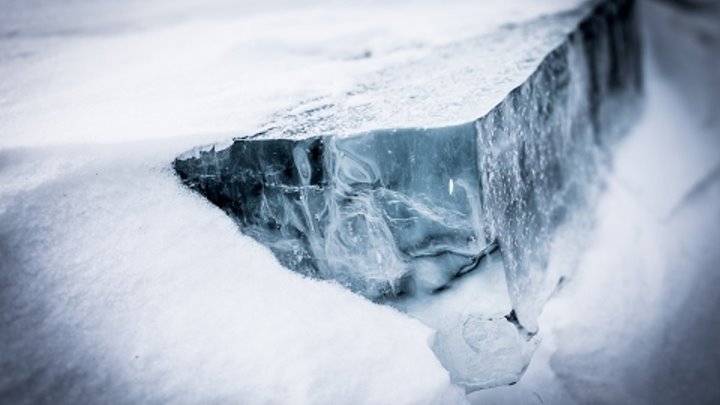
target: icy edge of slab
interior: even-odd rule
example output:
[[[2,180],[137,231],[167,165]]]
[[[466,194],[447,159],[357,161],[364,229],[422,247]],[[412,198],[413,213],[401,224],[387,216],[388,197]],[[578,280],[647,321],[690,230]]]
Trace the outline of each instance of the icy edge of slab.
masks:
[[[565,270],[554,269],[548,277],[548,259],[559,229],[584,228],[601,183],[601,170],[610,160],[610,145],[626,130],[636,115],[641,87],[640,48],[632,1],[612,0],[598,4],[557,47],[549,51],[529,78],[486,115],[465,124],[443,127],[376,130],[348,136],[330,131],[324,136],[274,138],[262,134],[256,138],[238,139],[227,149],[198,151],[191,157],[179,157],[173,164],[182,181],[228,213],[244,232],[270,248],[284,266],[312,277],[334,280],[373,301],[397,307],[438,330],[433,349],[455,382],[471,390],[512,383],[522,375],[536,344],[537,318],[544,303]],[[296,119],[317,122],[301,114]],[[504,274],[500,283],[493,274]]]

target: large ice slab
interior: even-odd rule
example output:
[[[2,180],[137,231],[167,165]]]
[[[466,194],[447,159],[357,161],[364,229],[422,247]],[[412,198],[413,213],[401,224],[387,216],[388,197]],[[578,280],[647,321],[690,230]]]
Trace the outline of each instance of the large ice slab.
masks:
[[[600,183],[600,169],[609,161],[609,147],[634,119],[641,86],[639,47],[632,1],[612,0],[506,27],[478,37],[441,46],[421,57],[381,69],[340,94],[312,99],[276,114],[260,133],[237,139],[227,147],[201,148],[177,159],[173,165],[183,181],[227,212],[244,232],[268,246],[286,267],[313,277],[334,280],[369,299],[401,309],[439,330],[432,347],[455,381],[470,390],[515,382],[527,365],[536,343],[537,316],[561,272],[548,273],[548,257],[556,239],[584,223]]]

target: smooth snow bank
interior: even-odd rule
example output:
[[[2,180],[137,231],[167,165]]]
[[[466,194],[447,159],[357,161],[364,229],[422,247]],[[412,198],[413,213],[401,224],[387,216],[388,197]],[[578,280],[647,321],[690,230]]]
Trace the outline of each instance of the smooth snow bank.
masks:
[[[67,2],[2,0],[0,8],[0,147],[65,143],[122,141],[218,133],[233,135],[255,133],[275,112],[323,97],[334,97],[355,89],[358,77],[427,54],[433,47],[468,38],[543,15],[576,7],[582,0],[533,1],[511,2],[497,0],[478,2],[457,0],[443,3],[403,1],[323,2],[312,0],[297,2],[273,1],[265,5],[244,1],[231,3],[224,0],[201,2],[160,0],[119,2]],[[505,54],[494,57],[490,68],[506,58]],[[499,68],[512,69],[506,61]]]
[[[428,346],[433,336],[428,328],[390,308],[378,306],[335,285],[303,278],[281,267],[268,250],[239,233],[229,217],[180,185],[166,164],[178,146],[149,142],[124,145],[7,150],[0,153],[0,365],[0,402],[18,404],[132,403],[357,404],[393,404],[465,403],[464,392],[454,386]]]

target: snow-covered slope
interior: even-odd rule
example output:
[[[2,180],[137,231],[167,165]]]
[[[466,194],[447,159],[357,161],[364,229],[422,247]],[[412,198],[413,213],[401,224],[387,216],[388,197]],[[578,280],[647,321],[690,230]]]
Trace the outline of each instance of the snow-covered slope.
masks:
[[[335,285],[310,280],[283,269],[266,249],[238,233],[226,216],[181,186],[167,166],[173,147],[145,142],[113,146],[18,149],[1,151],[0,194],[0,360],[0,402],[16,404],[138,403],[365,403],[370,404],[427,403],[463,403],[464,393],[453,385],[428,346],[431,330],[389,308],[377,306]]]
[[[550,2],[488,0],[483,2],[457,0],[438,3],[431,1],[272,1],[268,2],[215,0],[204,2],[185,0],[62,2],[47,0],[1,0],[0,8],[0,146],[82,142],[109,142],[218,133],[236,135],[256,133],[271,115],[307,100],[343,95],[357,83],[357,79],[387,67],[425,57],[439,46],[474,37],[535,18],[576,7],[582,0],[558,0]],[[522,61],[523,55],[490,55],[487,66],[493,70],[496,58]]]
[[[218,209],[181,187],[168,165],[178,154],[198,144],[212,143],[262,127],[269,115],[313,95],[331,93],[374,59],[353,59],[369,49],[382,65],[418,51],[436,38],[449,42],[507,21],[524,21],[542,13],[565,9],[571,2],[512,2],[392,3],[386,18],[375,12],[388,2],[355,3],[348,19],[334,18],[344,6],[305,8],[305,2],[244,2],[231,13],[220,1],[207,6],[188,1],[69,2],[0,0],[0,315],[0,402],[9,404],[144,403],[248,403],[453,404],[467,401],[429,349],[430,329],[394,310],[377,306],[332,284],[306,279],[281,267],[269,251],[238,232]],[[483,391],[470,399],[477,403],[690,402],[717,398],[717,323],[716,264],[717,182],[708,167],[717,143],[689,142],[691,132],[683,125],[672,143],[654,143],[657,126],[646,122],[620,151],[617,171],[599,215],[599,230],[577,278],[547,308],[540,322],[544,343],[524,379],[516,386]],[[642,208],[657,202],[665,189],[663,178],[673,178],[672,198],[659,204],[659,212],[676,212],[663,223]],[[675,125],[679,106],[667,106],[652,116]],[[622,180],[642,189],[642,198],[626,190]],[[681,162],[687,170],[679,176],[675,163],[663,166],[655,161]],[[327,35],[317,41],[309,41],[308,29]],[[717,131],[700,136],[717,140]],[[296,11],[308,18],[293,19]]]

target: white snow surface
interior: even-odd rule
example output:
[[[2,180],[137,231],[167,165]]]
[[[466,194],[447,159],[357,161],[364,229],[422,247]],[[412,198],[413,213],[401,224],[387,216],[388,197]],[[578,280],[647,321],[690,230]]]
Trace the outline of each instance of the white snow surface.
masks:
[[[378,64],[404,59],[417,41],[452,41],[504,20],[493,9],[522,20],[559,6],[507,2],[395,3],[353,3],[347,19],[339,17],[348,4],[327,5],[274,2],[261,6],[244,1],[229,14],[221,1],[200,6],[188,1],[56,3],[0,0],[0,237],[0,392],[9,403],[91,403],[400,404],[461,404],[469,401],[452,383],[430,349],[432,330],[391,308],[375,305],[333,284],[304,278],[281,267],[269,251],[241,234],[223,213],[179,184],[168,164],[180,152],[261,125],[270,113],[316,94],[344,88],[363,63],[352,60],[358,49],[387,54]],[[542,343],[524,378],[515,386],[478,392],[468,398],[473,403],[691,403],[717,382],[717,336],[705,332],[718,316],[708,315],[717,304],[720,181],[718,133],[683,120],[684,110],[658,76],[650,76],[646,116],[619,150],[609,187],[599,209],[596,233],[576,275],[548,304],[540,321]]]
[[[480,2],[465,0],[412,2],[407,0],[350,2],[313,0],[263,3],[247,1],[174,2],[166,0],[116,2],[110,1],[57,3],[50,1],[0,0],[0,142],[0,146],[23,146],[56,143],[109,142],[203,134],[249,135],[260,129],[272,114],[318,98],[342,99],[372,73],[437,52],[437,47],[541,16],[576,7],[582,0],[557,0],[549,2],[488,0]],[[485,61],[487,70],[508,73],[478,76],[505,77],[515,70],[523,55],[509,57],[513,50],[525,44],[503,44],[502,52]],[[469,117],[456,117],[461,123],[478,117],[484,111],[477,105]],[[407,118],[397,117],[397,125],[410,125],[411,111],[405,111]],[[380,102],[389,97],[404,98],[396,91],[373,100]],[[401,77],[410,87],[414,82],[413,78]],[[497,93],[498,101],[512,86]],[[460,92],[465,86],[448,82]],[[481,67],[483,61],[474,60],[475,69]],[[490,94],[498,84],[483,90]],[[514,77],[515,86],[525,78]],[[414,103],[424,103],[427,94]]]
[[[7,150],[0,153],[0,252],[2,313],[0,319],[1,392],[22,403],[40,403],[54,395],[63,403],[145,403],[176,403],[319,404],[324,403],[383,404],[464,403],[464,393],[452,384],[429,347],[433,333],[420,323],[392,309],[372,303],[336,285],[306,279],[281,267],[269,251],[241,234],[221,211],[180,185],[166,165],[174,150],[166,145],[143,143],[116,145]]]

